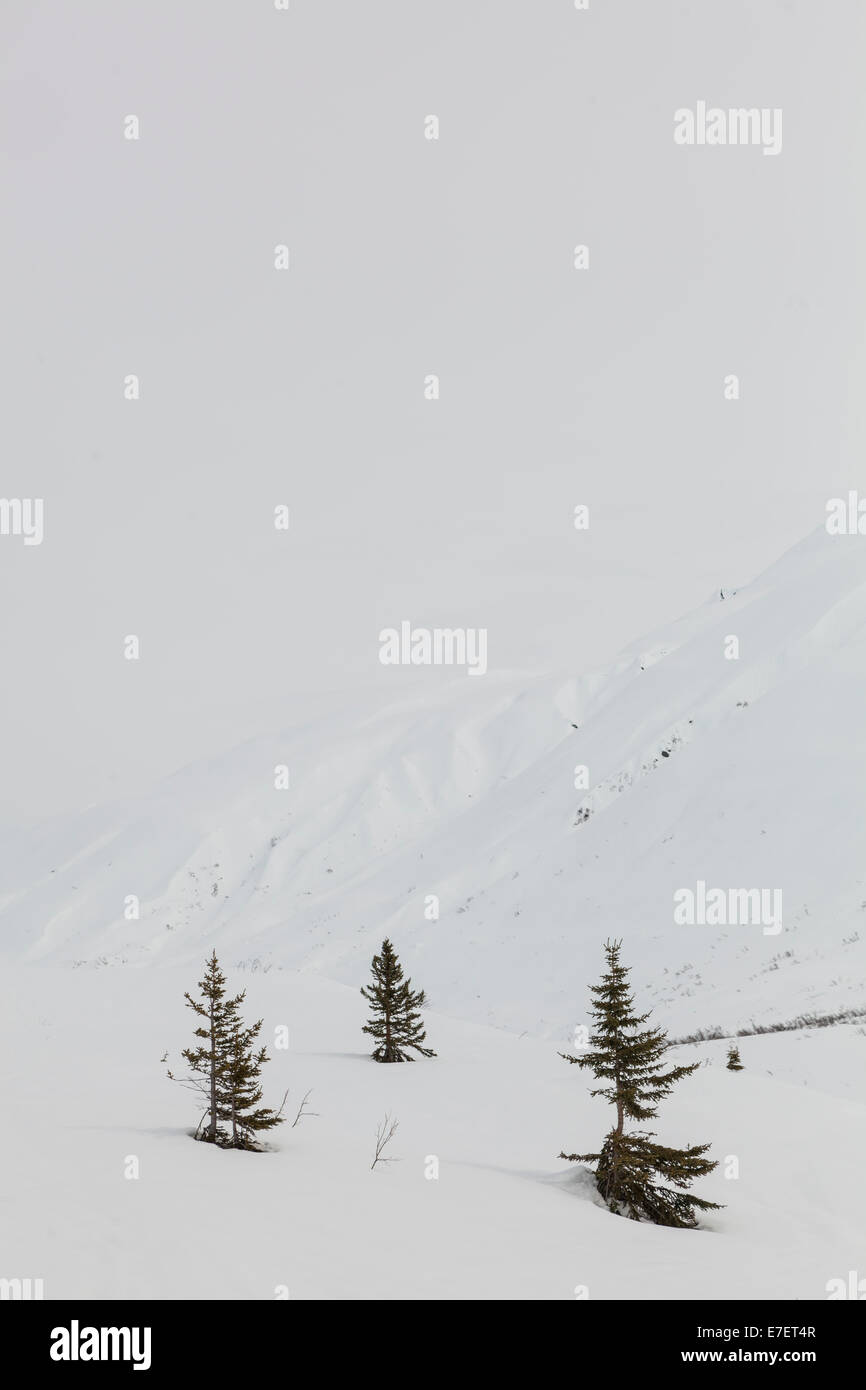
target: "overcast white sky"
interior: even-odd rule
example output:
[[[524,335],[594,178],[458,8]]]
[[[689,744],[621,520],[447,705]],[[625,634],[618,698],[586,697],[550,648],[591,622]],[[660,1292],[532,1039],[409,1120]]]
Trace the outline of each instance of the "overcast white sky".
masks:
[[[290,720],[312,692],[380,683],[386,696],[406,674],[378,667],[378,630],[400,623],[488,628],[490,669],[584,669],[725,585],[746,581],[823,520],[825,501],[864,481],[864,29],[863,0],[594,0],[583,14],[568,0],[292,0],[288,14],[262,0],[3,0],[2,13],[3,498],[44,497],[44,544],[0,535],[3,820],[44,815],[124,794],[183,763]],[[783,151],[675,146],[672,113],[695,103],[783,108]],[[274,532],[271,512],[280,501],[292,507],[289,535]],[[573,506],[591,506],[590,531],[573,531]],[[125,634],[140,635],[141,661],[123,660]],[[590,271],[574,271],[572,247],[590,245]],[[425,374],[440,374],[441,400],[424,401]],[[141,400],[123,400],[125,374],[140,375]],[[273,269],[274,245],[290,245],[291,270]],[[741,400],[724,401],[723,378],[740,375]],[[423,138],[427,114],[442,122],[438,143]],[[139,116],[140,140],[123,139],[126,115]]]

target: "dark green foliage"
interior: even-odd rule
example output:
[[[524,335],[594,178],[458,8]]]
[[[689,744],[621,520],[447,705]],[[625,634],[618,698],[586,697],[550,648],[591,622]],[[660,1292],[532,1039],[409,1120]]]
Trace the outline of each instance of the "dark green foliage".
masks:
[[[744,1069],[741,1061],[738,1047],[735,1044],[731,1044],[728,1049],[727,1058],[727,1069],[735,1071]]]
[[[202,1021],[195,1030],[195,1036],[203,1040],[196,1047],[184,1049],[182,1054],[189,1066],[190,1076],[182,1083],[199,1092],[205,1102],[202,1118],[195,1136],[207,1142],[223,1144],[227,1136],[219,1123],[224,1116],[224,1090],[222,1082],[222,1072],[227,1055],[228,1033],[228,1004],[239,1001],[226,1001],[225,977],[220,969],[215,950],[206,965],[204,977],[199,983],[202,998],[196,1001],[188,991],[184,995],[187,1005]],[[169,1079],[176,1079],[169,1069]]]
[[[226,997],[225,980],[214,951],[206,964],[205,977],[199,984],[202,1000],[195,1000],[188,992],[184,995],[188,1007],[203,1021],[195,1030],[195,1036],[203,1040],[196,1047],[185,1049],[182,1054],[189,1066],[190,1075],[184,1083],[199,1093],[204,1101],[204,1112],[195,1137],[222,1147],[258,1150],[255,1135],[283,1122],[281,1114],[261,1106],[262,1094],[259,1078],[262,1066],[269,1060],[264,1046],[255,1052],[253,1046],[262,1026],[262,1019],[250,1026],[244,1026],[239,1010],[245,998],[245,991],[231,998]],[[169,1070],[169,1079],[176,1079]]]
[[[655,1144],[653,1131],[625,1130],[626,1120],[644,1121],[656,1117],[659,1102],[667,1097],[676,1082],[695,1071],[700,1063],[663,1068],[660,1062],[669,1045],[665,1032],[644,1026],[651,1014],[634,1015],[627,968],[619,963],[620,942],[607,942],[604,947],[608,967],[599,985],[591,987],[594,1029],[588,1050],[578,1057],[560,1053],[568,1062],[590,1069],[603,1084],[590,1093],[602,1096],[616,1108],[616,1124],[606,1136],[599,1152],[587,1154],[559,1154],[562,1159],[595,1164],[596,1187],[612,1212],[636,1220],[645,1219],[664,1226],[696,1227],[695,1210],[719,1209],[718,1205],[690,1195],[687,1190],[695,1179],[712,1171],[718,1164],[703,1157],[710,1144],[674,1149]]]
[[[426,1057],[433,1057],[437,1053],[423,1046],[426,1037],[419,1011],[426,1001],[424,990],[412,992],[410,979],[404,981],[402,968],[388,938],[383,941],[381,955],[374,955],[372,966],[373,983],[368,987],[361,987],[361,994],[371,1004],[372,1016],[362,1031],[372,1036],[378,1042],[371,1056],[378,1062],[390,1063],[416,1060],[404,1050],[409,1048]]]
[[[261,1068],[269,1060],[265,1046],[255,1049],[253,1045],[262,1027],[262,1019],[246,1028],[238,1016],[231,1019],[224,1076],[226,1097],[225,1118],[231,1125],[231,1136],[227,1147],[255,1150],[260,1148],[255,1137],[283,1122],[281,1111],[277,1112],[261,1105],[263,1094],[260,1082]]]

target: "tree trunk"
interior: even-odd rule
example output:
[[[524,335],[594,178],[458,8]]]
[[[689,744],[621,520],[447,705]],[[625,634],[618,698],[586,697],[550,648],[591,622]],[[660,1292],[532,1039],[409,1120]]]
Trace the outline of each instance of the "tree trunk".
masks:
[[[210,1002],[210,1024],[211,1034],[210,1105],[211,1109],[210,1118],[210,1141],[215,1143],[217,1126],[216,1073],[216,1051],[214,1002],[212,998]]]

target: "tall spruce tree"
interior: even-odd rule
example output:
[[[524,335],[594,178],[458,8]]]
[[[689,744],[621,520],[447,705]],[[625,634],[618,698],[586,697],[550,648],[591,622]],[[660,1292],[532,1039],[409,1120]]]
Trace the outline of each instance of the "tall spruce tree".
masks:
[[[666,1035],[661,1029],[643,1028],[651,1013],[636,1016],[628,980],[629,970],[620,963],[621,941],[605,942],[607,968],[599,985],[591,986],[594,1030],[590,1038],[590,1050],[578,1057],[560,1053],[568,1062],[590,1070],[604,1084],[590,1093],[602,1096],[616,1107],[616,1123],[606,1136],[598,1153],[558,1155],[561,1159],[594,1164],[597,1189],[612,1212],[635,1220],[646,1219],[662,1226],[696,1227],[696,1211],[719,1209],[719,1205],[693,1196],[687,1190],[695,1179],[712,1171],[718,1164],[703,1157],[711,1145],[692,1145],[679,1150],[654,1143],[654,1131],[626,1130],[626,1120],[644,1121],[656,1117],[659,1102],[667,1097],[674,1085],[697,1069],[699,1063],[662,1068],[660,1061],[669,1046]]]
[[[262,1026],[261,1020],[251,1027],[244,1027],[239,1010],[245,998],[245,991],[227,998],[225,978],[214,950],[206,964],[204,978],[199,983],[201,999],[194,999],[188,991],[184,995],[187,1005],[201,1021],[194,1034],[203,1042],[182,1051],[191,1073],[182,1083],[199,1093],[203,1101],[203,1115],[194,1137],[222,1146],[255,1149],[254,1134],[282,1122],[279,1112],[258,1108],[262,1095],[258,1082],[261,1067],[268,1059],[264,1048],[254,1054],[252,1045]],[[169,1069],[169,1079],[177,1079]]]
[[[374,955],[372,966],[373,983],[368,987],[361,987],[361,994],[371,1004],[372,1016],[362,1031],[372,1036],[377,1043],[372,1055],[376,1061],[385,1063],[415,1061],[405,1050],[412,1049],[426,1057],[436,1056],[434,1050],[422,1046],[427,1036],[421,1021],[419,1010],[427,1001],[423,990],[412,992],[411,979],[403,980],[403,971],[392,945],[387,937],[383,942],[380,955]]]

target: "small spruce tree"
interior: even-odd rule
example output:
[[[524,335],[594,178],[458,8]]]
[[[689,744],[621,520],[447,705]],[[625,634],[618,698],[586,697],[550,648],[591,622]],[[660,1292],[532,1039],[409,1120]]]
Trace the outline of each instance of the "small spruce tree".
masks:
[[[616,1107],[616,1122],[597,1153],[558,1155],[567,1160],[594,1164],[597,1189],[612,1212],[636,1220],[645,1219],[662,1226],[696,1227],[695,1210],[719,1209],[719,1205],[693,1196],[687,1190],[695,1179],[712,1171],[718,1164],[703,1157],[710,1144],[675,1149],[656,1144],[653,1131],[626,1131],[626,1120],[644,1121],[656,1117],[659,1102],[667,1097],[676,1082],[695,1071],[700,1063],[664,1068],[659,1064],[669,1044],[663,1030],[642,1027],[651,1014],[635,1015],[628,979],[629,970],[620,963],[620,941],[604,943],[608,968],[599,985],[591,987],[594,1030],[590,1038],[590,1050],[578,1057],[560,1053],[568,1062],[590,1070],[604,1085],[592,1091]]]
[[[376,1061],[385,1063],[415,1061],[405,1049],[413,1049],[426,1058],[436,1056],[434,1051],[423,1046],[426,1037],[419,1011],[426,1002],[425,991],[411,991],[411,979],[403,980],[403,971],[392,945],[387,938],[383,941],[380,955],[374,955],[372,966],[373,981],[370,987],[361,987],[361,994],[371,1004],[372,1016],[362,1031],[372,1036],[378,1043],[371,1054]]]
[[[282,1107],[276,1112],[260,1105],[263,1095],[260,1079],[262,1067],[269,1059],[264,1045],[256,1050],[253,1046],[262,1026],[263,1019],[250,1026],[244,1026],[236,1009],[230,1023],[224,1079],[226,1102],[226,1119],[231,1123],[231,1135],[224,1146],[255,1151],[261,1150],[256,1136],[284,1122]],[[244,993],[238,997],[238,1004],[244,999]]]
[[[744,1068],[740,1058],[739,1050],[737,1045],[731,1044],[728,1049],[727,1056],[727,1069],[734,1071],[745,1069]]]
[[[202,1041],[196,1046],[182,1051],[191,1073],[182,1083],[196,1091],[203,1099],[203,1114],[195,1133],[196,1138],[223,1147],[258,1148],[253,1139],[256,1133],[282,1122],[280,1113],[258,1107],[263,1094],[258,1084],[261,1067],[268,1059],[264,1047],[254,1053],[252,1045],[262,1026],[261,1020],[251,1027],[244,1027],[239,1011],[246,992],[227,998],[226,981],[214,950],[206,964],[204,979],[199,982],[201,1000],[195,1000],[188,991],[184,996],[188,1006],[201,1021],[194,1034]],[[178,1080],[169,1069],[170,1080]]]
[[[183,1050],[182,1054],[189,1067],[190,1075],[181,1082],[200,1094],[204,1103],[202,1116],[195,1137],[211,1143],[222,1144],[227,1136],[220,1123],[225,1117],[224,1070],[227,1062],[231,1009],[239,1007],[240,999],[230,1000],[226,998],[225,979],[214,950],[206,964],[204,978],[199,982],[200,1000],[194,999],[188,991],[184,995],[187,1005],[202,1022],[195,1030],[195,1036],[202,1040],[197,1046]],[[179,1079],[168,1069],[168,1077],[172,1080]]]

